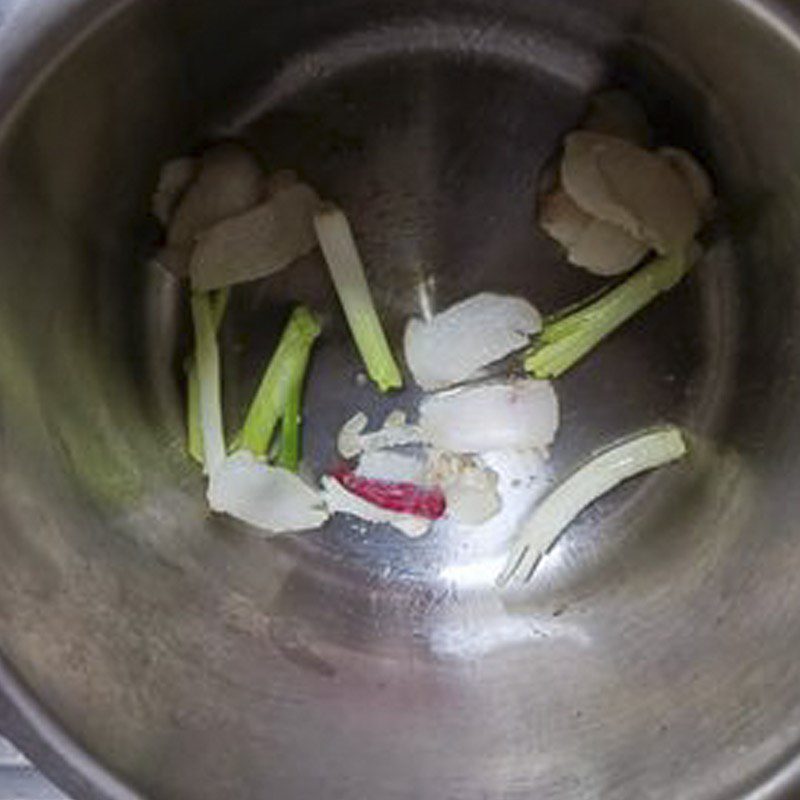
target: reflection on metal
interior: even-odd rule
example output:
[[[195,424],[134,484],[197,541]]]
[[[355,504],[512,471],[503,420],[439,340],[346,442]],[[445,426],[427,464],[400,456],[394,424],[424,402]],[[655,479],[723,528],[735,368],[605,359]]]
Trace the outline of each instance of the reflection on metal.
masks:
[[[13,746],[4,739],[0,739],[0,800],[69,800],[66,796],[48,782]]]
[[[800,53],[794,0],[271,0],[63,0],[15,3],[14,28],[0,31],[0,651],[61,726],[106,767],[155,798],[459,798],[580,800],[644,798],[796,797],[800,730],[800,379],[800,135]],[[187,342],[186,306],[178,287],[144,267],[156,241],[145,214],[160,162],[224,132],[243,136],[275,167],[291,167],[348,211],[389,336],[398,344],[407,315],[420,311],[419,272],[431,277],[433,312],[480,290],[526,295],[546,314],[588,295],[598,284],[566,263],[534,226],[537,175],[583,112],[589,92],[609,81],[624,84],[645,102],[662,139],[695,150],[713,172],[724,208],[707,257],[690,277],[558,383],[565,422],[548,466],[554,476],[597,446],[658,421],[685,425],[697,439],[694,459],[616,491],[586,511],[542,564],[525,597],[499,600],[492,587],[504,545],[540,486],[521,491],[499,525],[469,531],[442,524],[420,541],[334,519],[318,534],[264,541],[206,512],[201,478],[184,452],[179,373]],[[416,407],[413,390],[386,401],[356,379],[360,366],[318,253],[279,277],[235,290],[222,336],[228,429],[234,429],[294,301],[321,311],[327,324],[310,373],[304,454],[316,475],[336,462],[335,433],[357,408],[380,420],[391,406]],[[100,798],[126,795],[106,774],[79,763]]]

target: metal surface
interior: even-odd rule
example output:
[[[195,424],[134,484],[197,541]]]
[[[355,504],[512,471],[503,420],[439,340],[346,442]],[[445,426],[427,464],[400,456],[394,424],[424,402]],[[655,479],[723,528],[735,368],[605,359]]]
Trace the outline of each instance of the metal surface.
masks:
[[[77,798],[213,799],[558,800],[750,800],[796,796],[800,739],[800,439],[798,273],[800,250],[800,29],[792,4],[734,0],[441,0],[185,0],[0,3],[0,651],[32,695],[1,672],[7,731]],[[394,341],[422,276],[430,278],[439,304],[482,288],[525,294],[549,312],[597,286],[567,265],[533,225],[537,174],[598,85],[628,85],[646,102],[665,142],[691,146],[711,165],[724,202],[707,259],[690,279],[559,383],[565,422],[552,459],[556,472],[595,445],[659,419],[684,424],[696,437],[692,462],[633,484],[586,513],[543,564],[529,595],[504,605],[490,586],[510,526],[503,523],[478,541],[443,528],[417,543],[336,520],[318,534],[264,542],[235,524],[206,516],[201,478],[183,453],[179,367],[187,333],[181,289],[143,263],[156,240],[145,213],[161,161],[220,135],[244,136],[272,167],[292,167],[349,211]],[[236,292],[225,334],[227,405],[241,410],[292,300],[307,300],[327,316],[326,335],[314,359],[305,451],[313,470],[331,465],[334,431],[355,410],[414,403],[412,391],[387,402],[357,381],[358,364],[317,254],[289,274]],[[33,696],[72,738],[73,745],[30,703]]]
[[[5,800],[66,800],[65,796],[51,784],[7,741],[0,739],[0,799]]]

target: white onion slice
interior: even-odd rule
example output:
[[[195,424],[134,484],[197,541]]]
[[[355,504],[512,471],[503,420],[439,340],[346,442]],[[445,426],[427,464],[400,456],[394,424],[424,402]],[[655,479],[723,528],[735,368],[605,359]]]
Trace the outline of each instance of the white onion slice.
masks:
[[[273,191],[269,199],[244,213],[221,221],[199,234],[189,265],[194,288],[208,290],[257,279],[281,270],[316,247],[317,241],[313,225],[313,214],[319,204],[319,198],[313,189],[301,182]]]
[[[499,586],[513,582],[526,583],[541,557],[548,551],[566,528],[587,506],[622,482],[639,474],[682,458],[688,450],[681,431],[673,426],[648,431],[626,440],[597,455],[552,490],[535,509],[515,540],[504,568],[497,580]]]
[[[383,427],[377,431],[364,433],[369,423],[368,417],[362,412],[358,412],[343,425],[337,437],[337,447],[341,455],[348,459],[356,457],[361,453],[388,448],[421,443],[421,433],[418,426],[404,424],[405,416],[403,412],[395,411],[387,417]]]
[[[698,207],[686,182],[664,158],[618,138],[579,130],[567,136],[561,170],[562,186],[580,208],[593,217],[619,226],[636,239],[651,244],[660,254],[678,252],[686,247],[700,227]]]
[[[383,427],[386,428],[402,428],[407,426],[408,416],[406,412],[401,409],[395,409],[389,412],[384,420]]]
[[[421,458],[404,453],[387,450],[374,450],[363,453],[356,468],[356,474],[362,477],[392,483],[410,483],[421,486],[427,484],[425,464]]]
[[[524,379],[503,383],[493,383],[451,391],[426,398],[420,408],[420,426],[423,439],[438,449],[460,453],[478,453],[491,450],[545,448],[552,443],[559,424],[559,410],[557,397],[550,382]]]
[[[521,298],[487,293],[481,293],[456,304],[427,321],[411,319],[406,328],[404,342],[406,361],[418,385],[429,391],[453,385],[474,376],[484,367],[527,345],[531,336],[542,328],[541,316],[529,302]]]
[[[329,517],[322,496],[295,474],[287,470],[261,463],[248,451],[239,451],[228,457],[211,473],[207,497],[211,510],[230,515],[271,534],[278,534],[319,528]]]
[[[410,538],[418,538],[427,533],[432,524],[430,520],[381,508],[368,502],[349,492],[335,479],[329,476],[322,477],[323,493],[331,513],[341,513],[355,516],[367,522],[377,524],[388,523]]]
[[[446,500],[447,515],[462,524],[470,526],[480,525],[495,516],[501,509],[501,501],[498,489],[499,477],[497,473],[480,463],[475,457],[454,453],[435,453],[429,461],[427,479],[442,489]]]
[[[363,450],[362,439],[362,435],[370,421],[364,412],[358,412],[349,419],[342,426],[337,437],[337,448],[342,457],[349,459],[358,456]]]

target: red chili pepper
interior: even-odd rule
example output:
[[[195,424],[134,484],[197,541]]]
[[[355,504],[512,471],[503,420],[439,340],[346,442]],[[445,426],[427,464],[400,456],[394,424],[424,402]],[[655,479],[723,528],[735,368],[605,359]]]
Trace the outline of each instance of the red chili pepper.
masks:
[[[445,514],[446,502],[443,492],[437,487],[423,487],[407,482],[391,482],[361,477],[347,468],[340,468],[333,473],[333,477],[349,492],[378,507],[393,511],[417,516],[432,520],[438,519]]]

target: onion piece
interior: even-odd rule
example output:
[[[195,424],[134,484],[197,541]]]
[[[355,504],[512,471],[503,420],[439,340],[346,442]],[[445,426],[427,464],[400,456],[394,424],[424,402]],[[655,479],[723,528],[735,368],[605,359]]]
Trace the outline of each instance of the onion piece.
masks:
[[[426,519],[381,508],[372,504],[349,492],[335,479],[329,476],[322,477],[323,494],[330,512],[348,514],[359,518],[369,523],[380,524],[388,523],[410,538],[418,538],[426,534],[431,526],[431,521]]]
[[[427,479],[441,487],[444,493],[448,516],[465,525],[474,526],[482,524],[493,517],[500,511],[501,501],[498,489],[499,478],[496,472],[480,464],[476,458],[460,454],[439,452],[434,454],[429,462]]]
[[[383,423],[383,428],[402,428],[407,426],[407,421],[408,417],[406,412],[401,409],[395,409],[388,413]]]
[[[362,435],[370,422],[366,414],[362,412],[357,412],[348,420],[342,426],[337,437],[337,448],[342,457],[349,459],[358,456],[363,450]]]
[[[493,383],[446,392],[426,398],[420,406],[420,426],[423,440],[441,450],[462,453],[478,453],[491,450],[545,448],[552,443],[559,423],[558,401],[552,385],[546,381],[523,379],[504,383]]]
[[[271,534],[278,534],[319,528],[329,516],[321,495],[295,474],[281,467],[274,467],[258,461],[250,451],[241,450],[228,457],[211,473],[207,496],[211,510],[232,516]]]
[[[687,453],[687,446],[681,431],[673,425],[640,433],[617,444],[595,456],[550,492],[536,508],[515,539],[504,569],[497,579],[497,585],[503,586],[513,582],[525,583],[529,580],[542,556],[547,553],[570,523],[589,505],[625,480],[681,458]]]
[[[593,217],[619,226],[636,239],[651,245],[661,254],[684,250],[700,228],[699,209],[685,180],[660,156],[617,138],[579,130],[567,136],[561,170],[562,186],[580,208]]]
[[[416,484],[421,486],[427,485],[425,464],[423,460],[413,455],[381,449],[369,451],[363,453],[356,468],[356,474],[361,477],[374,480],[379,480],[387,482]]]
[[[225,219],[198,234],[197,242],[189,264],[193,286],[202,289],[211,289],[257,279],[278,272],[315,248],[317,244],[313,223],[313,215],[320,202],[316,192],[304,183],[295,183],[272,192],[269,199],[242,214]]]
[[[421,443],[421,433],[418,427],[402,423],[398,424],[404,417],[398,417],[398,412],[392,412],[386,420],[383,427],[377,431],[364,433],[370,421],[364,412],[358,412],[342,426],[337,438],[337,447],[341,455],[347,459],[353,458],[364,452]]]
[[[427,390],[441,389],[473,377],[484,367],[525,346],[532,335],[540,330],[542,323],[540,314],[529,302],[521,298],[482,292],[456,304],[427,321],[411,319],[406,328],[404,342],[406,361],[418,385]]]

